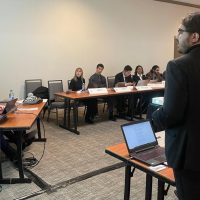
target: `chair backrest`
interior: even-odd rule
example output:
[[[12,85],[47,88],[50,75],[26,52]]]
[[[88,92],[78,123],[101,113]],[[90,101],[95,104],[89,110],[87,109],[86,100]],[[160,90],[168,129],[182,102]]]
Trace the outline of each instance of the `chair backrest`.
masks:
[[[69,91],[70,82],[71,84],[71,79],[67,81],[68,85],[68,89]]]
[[[114,85],[115,81],[115,76],[108,76],[107,78],[107,82],[108,88],[112,88],[116,85]]]
[[[28,95],[28,93],[31,93],[36,89],[41,86],[42,86],[42,79],[32,79],[28,80],[25,80],[25,99]]]
[[[55,100],[55,96],[54,94],[58,92],[63,92],[63,84],[62,80],[49,80],[48,82],[49,96],[49,100],[51,101]]]

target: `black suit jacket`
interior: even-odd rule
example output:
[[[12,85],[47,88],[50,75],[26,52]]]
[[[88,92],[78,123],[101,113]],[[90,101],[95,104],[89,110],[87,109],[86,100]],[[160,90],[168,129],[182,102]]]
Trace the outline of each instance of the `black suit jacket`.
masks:
[[[120,82],[124,82],[123,72],[119,72],[121,73],[116,74],[115,79],[115,85]],[[131,75],[126,77],[125,78],[125,82],[128,83],[133,82],[132,77],[131,79]]]
[[[153,123],[166,131],[165,139],[165,143],[166,155],[169,166],[170,166],[176,169],[188,169],[196,171],[200,171],[200,161],[199,157],[200,153],[200,119],[199,121],[200,110],[200,45],[194,45],[188,52],[188,53],[176,59],[169,62],[167,66],[166,75],[166,84],[164,100],[164,105],[158,110],[153,113]]]

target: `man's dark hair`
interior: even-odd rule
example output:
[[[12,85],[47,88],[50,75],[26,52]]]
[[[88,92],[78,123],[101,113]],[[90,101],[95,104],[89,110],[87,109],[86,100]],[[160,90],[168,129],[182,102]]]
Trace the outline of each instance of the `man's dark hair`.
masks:
[[[127,65],[124,67],[124,71],[132,71],[132,67],[129,65]]]
[[[196,13],[192,13],[185,17],[182,21],[182,25],[185,26],[186,30],[187,31],[192,33],[196,33],[195,32],[200,34],[200,12],[194,12]]]
[[[104,65],[100,63],[96,65],[98,66],[95,68],[99,68],[100,67],[104,69]]]

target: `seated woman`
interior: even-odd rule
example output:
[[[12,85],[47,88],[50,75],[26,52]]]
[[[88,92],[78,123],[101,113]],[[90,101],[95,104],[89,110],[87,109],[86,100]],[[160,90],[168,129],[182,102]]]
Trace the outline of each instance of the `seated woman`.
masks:
[[[82,68],[76,68],[74,77],[72,78],[69,85],[69,89],[73,91],[75,91],[82,90],[84,85],[85,85],[85,79],[83,77],[83,72]]]
[[[85,79],[83,77],[83,72],[82,68],[76,68],[74,77],[72,78],[70,82],[69,87],[70,90],[75,91],[84,90],[85,88]],[[97,101],[97,99],[93,98],[95,99],[87,99],[82,101],[87,107],[87,109],[85,117],[85,122],[88,123],[93,123],[94,115],[95,114],[94,111],[96,107]]]
[[[134,103],[134,108],[136,116],[138,114],[146,113],[144,112],[146,111],[149,101],[149,99],[148,94],[135,94]],[[134,83],[137,85],[138,81],[142,80],[146,80],[147,79],[145,75],[144,76],[144,71],[142,66],[141,65],[137,65],[139,66],[136,66],[134,74],[132,77]]]
[[[146,74],[147,79],[151,80],[149,81],[152,82],[161,82],[163,79],[162,74],[159,72],[160,68],[158,65],[154,65],[150,71],[150,72]]]
[[[146,76],[144,74],[143,67],[139,65],[137,67],[136,65],[135,71],[133,77],[132,75],[133,82],[137,84],[139,80],[146,80]]]

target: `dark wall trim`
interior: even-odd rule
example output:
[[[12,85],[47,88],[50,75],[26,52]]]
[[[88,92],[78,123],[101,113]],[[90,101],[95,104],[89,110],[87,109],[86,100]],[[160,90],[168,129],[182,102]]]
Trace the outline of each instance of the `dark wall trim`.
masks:
[[[178,1],[172,0],[153,0],[156,1],[168,3],[179,5],[191,7],[195,8],[199,8],[200,10],[200,5],[192,4]]]

